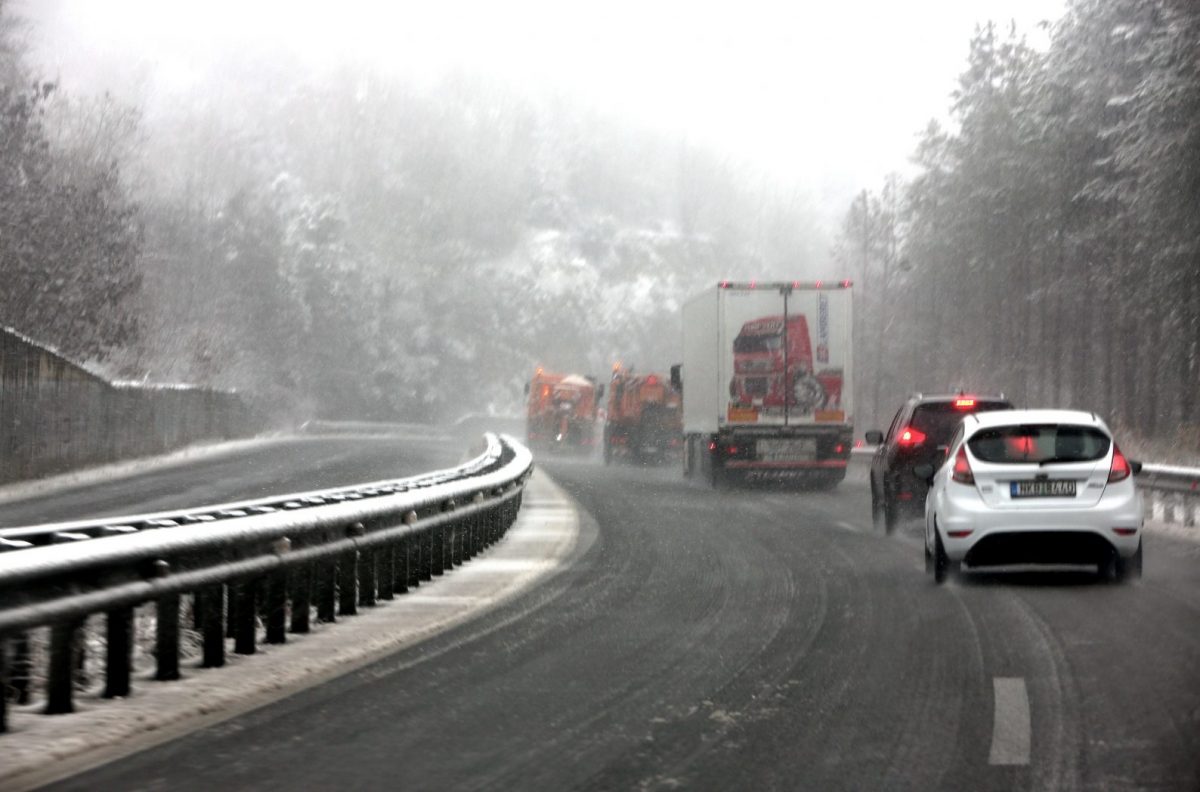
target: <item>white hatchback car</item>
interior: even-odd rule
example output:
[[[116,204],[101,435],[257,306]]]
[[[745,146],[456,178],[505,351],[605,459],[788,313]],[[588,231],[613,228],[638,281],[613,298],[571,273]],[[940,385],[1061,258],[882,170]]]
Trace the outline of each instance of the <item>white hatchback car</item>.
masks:
[[[914,467],[916,476],[932,480],[925,506],[925,566],[939,584],[964,564],[967,568],[1033,564],[1096,564],[1100,572],[1118,580],[1141,575],[1143,554],[1141,538],[1144,520],[1143,502],[1133,480],[1141,466],[1122,455],[1105,423],[1091,413],[1062,410],[1011,410],[966,415],[949,446],[944,463],[936,471],[931,464]]]

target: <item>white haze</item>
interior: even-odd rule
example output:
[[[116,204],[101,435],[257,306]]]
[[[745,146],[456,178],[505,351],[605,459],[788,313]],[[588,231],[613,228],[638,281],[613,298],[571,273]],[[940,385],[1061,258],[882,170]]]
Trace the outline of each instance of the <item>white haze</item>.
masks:
[[[151,117],[157,97],[207,90],[203,80],[231,56],[288,56],[321,71],[354,62],[426,84],[451,70],[480,72],[538,94],[563,94],[606,113],[722,150],[808,192],[831,225],[857,189],[878,184],[887,172],[906,172],[916,133],[931,117],[943,117],[975,25],[989,19],[1015,23],[1039,43],[1038,22],[1062,15],[1063,0],[861,0],[857,2],[783,3],[614,2],[579,4],[550,0],[515,0],[511,2],[298,2],[294,0],[27,0],[17,9],[34,23],[34,41],[44,66],[74,90],[107,91],[139,100]]]

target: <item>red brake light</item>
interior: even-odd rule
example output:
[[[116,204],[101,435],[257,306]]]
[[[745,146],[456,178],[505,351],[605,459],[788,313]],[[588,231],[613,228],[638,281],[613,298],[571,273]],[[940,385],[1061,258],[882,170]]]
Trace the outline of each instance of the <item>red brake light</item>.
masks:
[[[955,459],[952,475],[952,479],[958,483],[972,485],[975,483],[974,477],[966,453],[965,446],[960,446]]]
[[[647,385],[653,386],[658,384],[658,380],[657,376],[653,375],[648,375],[645,381]]]
[[[736,455],[738,452],[738,447],[734,445],[727,446],[727,453],[730,455]]]
[[[960,398],[955,400],[954,405],[956,408],[961,409],[973,408],[976,404],[976,400],[972,398]]]
[[[921,445],[926,439],[926,434],[914,428],[909,427],[905,429],[899,434],[897,442],[902,447],[909,448]]]
[[[1130,465],[1118,447],[1114,443],[1113,450],[1113,457],[1108,478],[1109,483],[1122,481],[1130,476],[1131,472]]]

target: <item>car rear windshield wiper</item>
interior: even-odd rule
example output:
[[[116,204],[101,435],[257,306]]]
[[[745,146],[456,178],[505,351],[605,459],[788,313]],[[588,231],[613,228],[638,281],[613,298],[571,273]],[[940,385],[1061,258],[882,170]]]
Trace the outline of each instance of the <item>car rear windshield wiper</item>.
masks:
[[[1053,456],[1051,457],[1040,461],[1038,466],[1043,466],[1054,463],[1068,463],[1072,462],[1077,463],[1081,462],[1094,461],[1077,457]]]

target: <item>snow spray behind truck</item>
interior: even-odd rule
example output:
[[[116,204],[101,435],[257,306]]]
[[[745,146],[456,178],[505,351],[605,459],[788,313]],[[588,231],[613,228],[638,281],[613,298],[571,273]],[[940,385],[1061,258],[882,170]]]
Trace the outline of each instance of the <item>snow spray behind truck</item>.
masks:
[[[728,481],[761,482],[778,481],[832,487],[844,478],[852,441],[852,294],[850,281],[722,283],[689,299],[683,310],[683,364],[672,369],[672,379],[682,389],[685,475],[703,475],[715,485]]]

